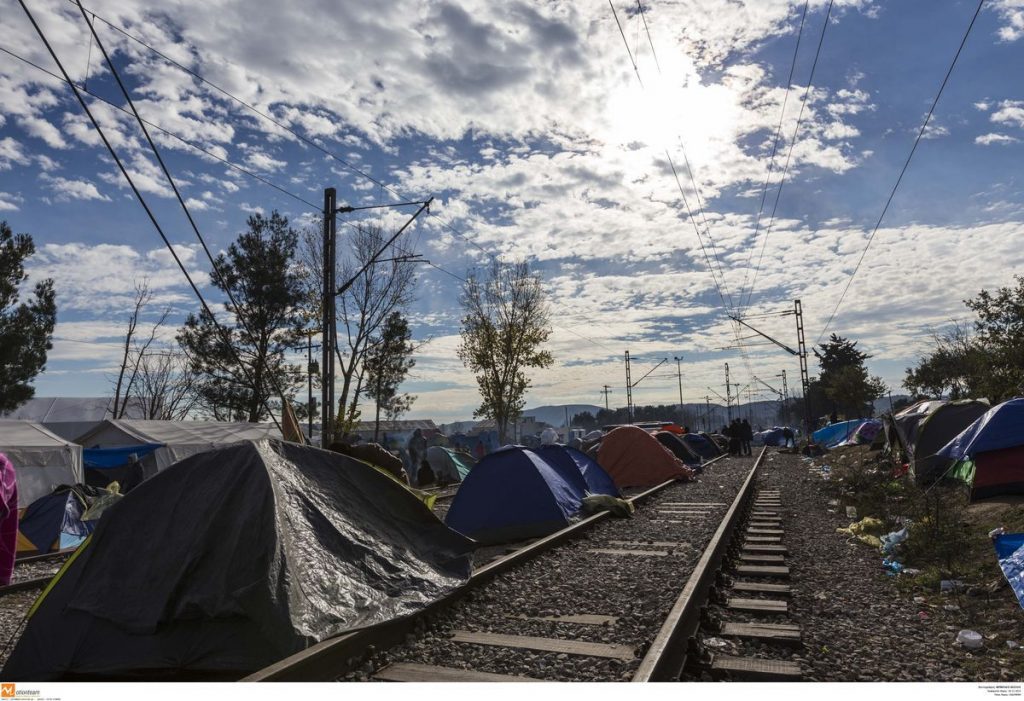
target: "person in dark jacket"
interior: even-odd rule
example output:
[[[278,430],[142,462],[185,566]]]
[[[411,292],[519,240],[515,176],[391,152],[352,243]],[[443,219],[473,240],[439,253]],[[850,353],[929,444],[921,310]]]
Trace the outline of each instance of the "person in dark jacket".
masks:
[[[741,428],[738,419],[734,419],[725,430],[725,434],[728,438],[729,452],[730,456],[737,456],[741,455]]]
[[[753,436],[752,428],[747,419],[743,419],[740,425],[741,429],[741,442],[742,454],[748,456],[752,455],[751,443]]]

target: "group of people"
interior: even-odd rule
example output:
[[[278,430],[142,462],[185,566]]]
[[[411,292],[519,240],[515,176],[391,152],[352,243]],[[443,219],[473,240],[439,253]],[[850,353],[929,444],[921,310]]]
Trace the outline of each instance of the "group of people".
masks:
[[[729,454],[735,456],[748,456],[752,455],[751,442],[753,438],[753,429],[747,419],[733,419],[729,425],[722,428],[721,433],[728,438]]]

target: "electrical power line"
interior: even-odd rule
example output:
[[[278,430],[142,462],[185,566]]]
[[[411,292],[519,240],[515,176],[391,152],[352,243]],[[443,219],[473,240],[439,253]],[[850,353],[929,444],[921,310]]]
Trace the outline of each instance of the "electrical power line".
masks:
[[[765,181],[762,190],[762,194],[756,218],[753,239],[754,246],[750,250],[746,264],[744,277],[741,287],[741,304],[742,302],[742,292],[746,287],[750,267],[759,229],[760,222],[766,199],[767,191],[773,170],[775,158],[780,140],[782,127],[792,85],[804,26],[810,0],[805,0],[805,4],[801,15],[796,43],[794,49],[779,120],[774,138]]]
[[[375,184],[396,197],[402,198],[404,195],[380,180],[367,173],[268,114],[207,79],[197,72],[183,65],[154,47],[103,17],[90,11],[91,15],[111,28],[157,55],[170,64],[192,76],[201,82],[284,130],[296,138],[340,163],[348,169]],[[440,219],[434,212],[427,212],[431,216],[437,218],[439,224],[456,236],[473,246],[492,259],[499,260],[500,256],[496,255],[469,238],[450,223]],[[430,266],[464,283],[465,279],[429,261],[423,261]],[[564,329],[596,345],[601,344],[583,335],[568,329]],[[317,212],[321,208],[303,199],[304,203],[313,207]],[[76,0],[68,0],[71,4],[80,5]],[[351,222],[343,222],[347,225],[352,226]],[[291,197],[297,197],[288,192]]]
[[[984,4],[985,0],[979,0],[977,7],[946,73],[904,164],[898,176],[851,275],[825,326],[816,341],[816,345],[829,329],[859,269],[907,170],[942,94],[948,82],[953,70]]]
[[[417,199],[406,196],[387,184],[356,166],[350,162],[255,106],[209,80],[196,71],[182,64],[126,30],[100,15],[93,13],[90,9],[90,14],[114,30],[147,49],[178,69],[192,76],[197,80],[290,134],[297,139],[339,163],[348,170],[377,185],[398,199]],[[442,227],[490,257],[495,258],[495,256],[439,216],[431,211],[430,216],[435,218]],[[66,0],[70,3],[77,5],[77,0]]]
[[[790,164],[805,109],[809,99],[815,73],[833,5],[833,0],[829,0],[829,2],[804,95],[792,137],[790,142],[784,167],[776,194],[772,210],[762,243],[758,259],[747,295],[747,301],[745,306],[749,306],[762,262],[768,239],[774,223],[778,205]],[[742,304],[742,289],[741,291],[741,306]]]
[[[226,338],[226,332],[217,322],[203,296],[186,269],[150,208],[114,149],[76,86],[71,79],[40,26],[23,0],[18,0],[28,18],[67,82],[72,88],[81,106],[112,157],[133,191],[162,240],[206,312]],[[265,400],[264,405],[278,429],[282,430],[280,424]],[[242,365],[248,379],[255,389],[255,384]],[[237,357],[233,346],[227,343]]]

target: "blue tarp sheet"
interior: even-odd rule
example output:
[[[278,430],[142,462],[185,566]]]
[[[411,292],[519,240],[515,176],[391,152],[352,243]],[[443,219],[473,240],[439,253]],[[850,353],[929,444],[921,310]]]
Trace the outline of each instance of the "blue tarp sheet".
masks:
[[[814,443],[831,447],[848,439],[865,420],[859,419],[834,423],[818,430],[813,433],[813,437]]]
[[[978,453],[997,450],[1024,445],[1024,398],[1016,398],[995,406],[990,409],[938,451],[935,455],[955,460],[972,457]]]
[[[158,448],[163,447],[163,444],[143,444],[138,446],[107,448],[87,448],[83,450],[83,460],[85,467],[96,469],[109,469],[121,467],[129,464],[129,456],[134,453],[139,460]]]
[[[1024,533],[997,535],[993,540],[1000,567],[1023,609],[1024,607]]]

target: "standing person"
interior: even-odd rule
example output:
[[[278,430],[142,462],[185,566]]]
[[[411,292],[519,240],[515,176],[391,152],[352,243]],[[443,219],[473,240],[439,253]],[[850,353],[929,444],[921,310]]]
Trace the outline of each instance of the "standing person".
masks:
[[[740,442],[738,425],[737,420],[734,420],[723,430],[728,439],[729,455],[732,456],[738,456],[740,453]]]
[[[10,584],[14,568],[17,544],[18,522],[18,505],[16,476],[14,466],[4,454],[0,452],[0,587]]]
[[[751,442],[753,437],[753,433],[752,428],[748,420],[745,417],[741,423],[741,445],[743,450],[743,454],[750,457],[752,454]]]
[[[409,454],[411,465],[419,467],[426,456],[427,442],[421,431],[423,430],[416,428],[408,442],[407,449]]]

